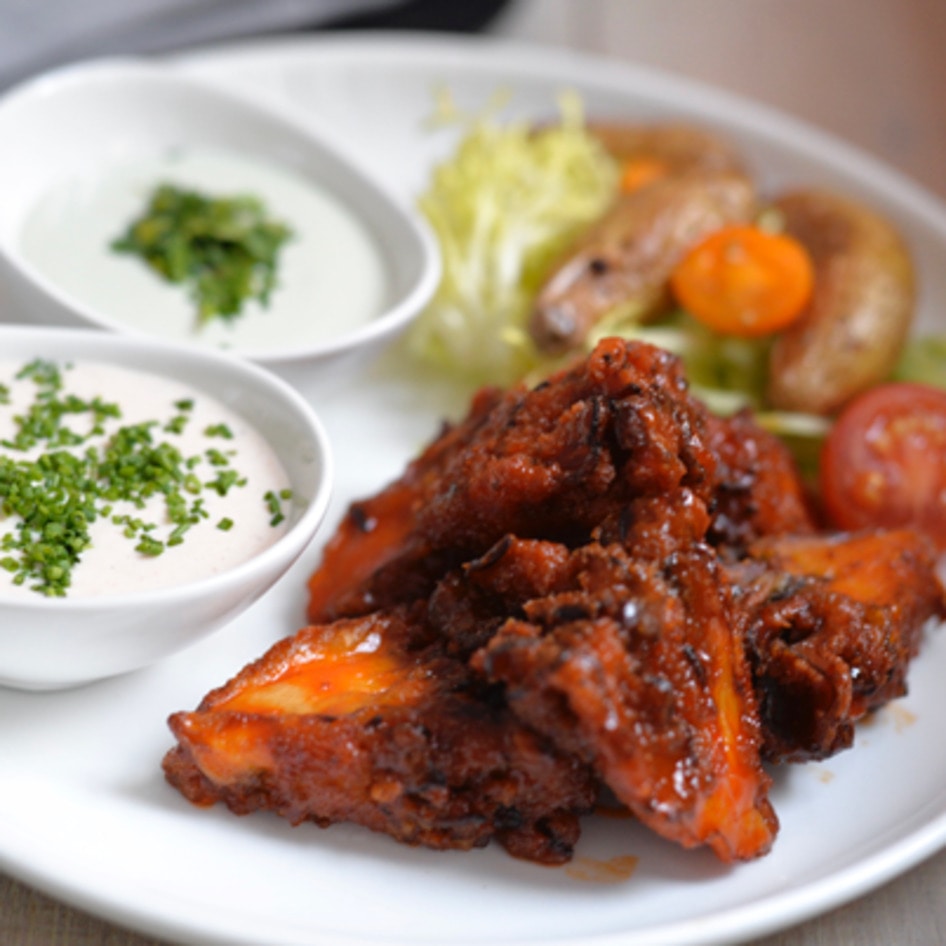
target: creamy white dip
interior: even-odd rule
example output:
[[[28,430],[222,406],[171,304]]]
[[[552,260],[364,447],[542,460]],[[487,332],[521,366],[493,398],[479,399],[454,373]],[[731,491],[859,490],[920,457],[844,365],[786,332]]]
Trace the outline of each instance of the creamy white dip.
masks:
[[[153,556],[135,551],[135,544],[109,516],[100,516],[90,527],[92,543],[73,570],[68,597],[119,594],[177,586],[223,572],[254,556],[277,540],[289,521],[272,526],[273,514],[263,496],[270,490],[277,494],[289,488],[289,480],[276,455],[263,436],[236,413],[209,396],[173,379],[102,363],[79,362],[71,366],[60,365],[63,382],[61,395],[72,394],[87,401],[96,397],[119,406],[122,417],[105,420],[102,432],[69,451],[99,450],[119,427],[157,421],[152,440],[174,445],[185,458],[201,458],[191,471],[202,482],[215,480],[221,468],[209,462],[207,450],[219,451],[246,484],[232,487],[223,495],[210,488],[199,492],[207,516],[186,531],[183,542]],[[16,416],[23,414],[35,398],[37,387],[31,379],[14,380],[24,363],[0,360],[0,382],[7,390],[9,403],[0,403],[0,440],[11,440],[17,432]],[[153,497],[142,510],[129,503],[115,503],[111,515],[127,514],[156,524],[149,536],[164,542],[174,529],[162,497]],[[0,568],[0,595],[36,595],[29,581],[17,587],[10,572]],[[0,455],[16,460],[35,459],[50,448],[42,443],[26,452],[0,444]],[[92,428],[89,414],[78,414],[65,425],[84,437]],[[0,536],[14,531],[19,517],[0,515]],[[164,429],[166,423],[181,415],[187,418],[180,433]],[[223,519],[233,521],[229,529],[218,528]],[[292,503],[283,500],[282,508],[288,510]],[[232,437],[220,436],[224,427]]]
[[[300,173],[231,152],[191,149],[113,163],[85,176],[59,182],[43,195],[25,221],[19,246],[25,260],[61,291],[93,310],[94,314],[134,330],[176,341],[261,354],[294,346],[302,347],[330,340],[374,319],[390,305],[390,275],[376,240],[363,221],[340,200]],[[234,321],[216,319],[197,329],[194,304],[186,287],[167,283],[134,256],[114,253],[109,247],[144,210],[156,186],[166,182],[214,197],[255,196],[265,204],[267,216],[285,223],[295,235],[281,250],[277,272],[278,283],[267,308],[252,300]]]

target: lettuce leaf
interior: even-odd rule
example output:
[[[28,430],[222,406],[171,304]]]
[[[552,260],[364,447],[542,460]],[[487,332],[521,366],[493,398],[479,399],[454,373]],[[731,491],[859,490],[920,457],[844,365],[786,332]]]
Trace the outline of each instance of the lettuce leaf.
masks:
[[[461,140],[454,154],[434,169],[429,189],[419,198],[419,208],[436,233],[443,259],[443,277],[433,300],[414,325],[409,341],[414,351],[445,369],[477,383],[507,383],[521,378],[539,359],[526,331],[531,304],[552,262],[585,226],[600,216],[617,192],[617,163],[585,129],[577,98],[562,100],[560,122],[537,127],[525,122],[502,123],[489,116],[477,118]]]
[[[921,383],[946,389],[946,336],[921,336],[908,340],[893,373],[893,380]]]

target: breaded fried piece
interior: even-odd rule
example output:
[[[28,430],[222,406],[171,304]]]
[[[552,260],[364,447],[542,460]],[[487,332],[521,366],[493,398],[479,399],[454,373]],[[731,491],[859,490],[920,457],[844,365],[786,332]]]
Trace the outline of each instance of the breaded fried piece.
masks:
[[[620,518],[597,531],[607,546],[592,542],[574,551],[553,542],[506,537],[481,557],[443,579],[430,600],[430,620],[454,651],[506,687],[506,698],[515,713],[565,751],[588,761],[611,791],[650,827],[688,847],[707,843],[726,861],[764,854],[773,841],[778,824],[766,796],[769,780],[760,766],[758,713],[742,642],[733,632],[727,592],[713,550],[699,540],[710,519],[704,507],[685,489],[665,496],[638,500]]]
[[[686,847],[707,844],[725,861],[757,857],[770,849],[778,823],[767,797],[769,781],[759,762],[760,735],[752,687],[741,644],[730,626],[725,587],[719,582],[714,551],[699,543],[664,560],[632,558],[622,547],[591,544],[573,552],[557,592],[525,604],[525,618],[508,620],[472,660],[489,679],[504,683],[510,708],[524,721],[563,749],[591,763],[612,792],[652,829]]]
[[[708,443],[717,461],[716,484],[708,540],[731,556],[742,554],[753,541],[764,536],[787,534],[811,534],[815,529],[815,523],[794,458],[782,440],[758,426],[748,410],[724,419],[711,415],[708,424]]]
[[[519,385],[504,394],[488,388],[477,394],[467,418],[443,431],[400,477],[375,496],[353,503],[309,582],[309,621],[320,623],[426,597],[445,574],[483,555],[507,534],[580,546],[607,521],[619,530],[631,504],[687,487],[694,502],[713,513],[703,529],[714,545],[739,551],[761,535],[812,530],[801,481],[786,447],[757,426],[746,413],[721,421],[689,395],[678,359],[646,344],[607,338],[588,359],[531,390]]]
[[[826,757],[852,744],[855,722],[870,711],[905,693],[909,661],[918,651],[922,629],[930,617],[946,615],[943,590],[937,578],[935,552],[926,540],[908,530],[827,536],[782,536],[761,540],[750,547],[751,558],[729,571],[736,588],[745,644],[751,661],[765,736],[764,755],[774,761],[801,761]]]
[[[550,595],[571,581],[571,552],[565,545],[548,541],[521,539],[507,534],[481,557],[464,564],[461,568],[445,576],[437,585],[429,601],[428,620],[451,654],[466,662],[475,651],[487,644],[509,617],[524,617],[526,604],[531,600]]]
[[[439,578],[462,563],[481,556],[506,534],[561,542],[572,546],[585,543],[600,522],[637,496],[660,496],[685,484],[703,504],[712,501],[715,460],[705,441],[706,408],[689,396],[679,360],[652,346],[608,338],[584,361],[531,390],[520,385],[499,396],[493,392],[476,399],[471,416],[447,431],[395,482],[373,499],[354,504],[310,584],[309,621],[317,622],[358,614],[428,595]]]
[[[428,496],[443,486],[444,471],[455,454],[477,433],[502,395],[497,389],[485,388],[475,394],[468,414],[460,424],[445,426],[441,432],[405,470],[401,476],[376,495],[351,504],[343,520],[325,548],[320,566],[308,582],[310,621],[320,622],[340,616],[369,613],[377,607],[371,587],[372,575],[403,553],[404,544],[411,542],[417,518]],[[412,593],[413,583],[404,568],[400,572],[409,583],[398,598],[406,600],[422,596],[427,587],[426,575],[417,583],[421,586],[416,594]]]
[[[558,752],[542,738],[517,721],[489,689],[479,684],[462,663],[445,658],[437,645],[426,644],[422,609],[415,608],[305,629],[278,644],[224,686],[210,693],[195,712],[175,713],[168,722],[179,743],[163,760],[167,779],[198,806],[222,802],[239,814],[267,808],[295,823],[309,820],[321,826],[349,820],[413,845],[461,849],[483,846],[494,837],[514,855],[548,864],[568,860],[579,833],[578,816],[592,808],[597,783],[585,765]]]

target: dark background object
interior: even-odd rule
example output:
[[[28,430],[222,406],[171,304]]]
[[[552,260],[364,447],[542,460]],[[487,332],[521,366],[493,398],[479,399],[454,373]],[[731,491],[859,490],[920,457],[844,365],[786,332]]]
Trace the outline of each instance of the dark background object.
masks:
[[[318,29],[382,29],[454,32],[475,32],[488,26],[508,4],[508,0],[428,0],[412,0],[390,8],[362,14],[338,18],[319,25]]]

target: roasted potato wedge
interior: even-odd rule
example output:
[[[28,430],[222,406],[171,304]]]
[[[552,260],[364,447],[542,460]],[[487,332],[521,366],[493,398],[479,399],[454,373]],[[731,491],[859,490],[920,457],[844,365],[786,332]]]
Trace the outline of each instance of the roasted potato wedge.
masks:
[[[892,225],[875,212],[851,199],[823,191],[803,190],[782,195],[772,203],[787,232],[797,238],[811,254],[815,270],[813,295],[800,319],[781,334],[772,347],[770,369],[769,400],[776,409],[831,414],[858,393],[890,376],[910,329],[915,305],[915,273],[908,249]]]
[[[632,124],[615,121],[589,121],[586,129],[599,140],[610,154],[621,163],[642,160],[659,162],[669,174],[675,175],[695,170],[745,172],[744,162],[738,152],[730,143],[699,127],[683,124]]]
[[[671,271],[686,251],[703,237],[725,225],[752,219],[757,207],[755,188],[749,178],[740,172],[696,170],[684,174],[666,177],[618,198],[610,210],[573,244],[539,291],[530,319],[529,332],[540,350],[550,353],[563,353],[582,344],[592,327],[604,316],[622,311],[644,320],[664,310],[669,304],[668,282]]]

